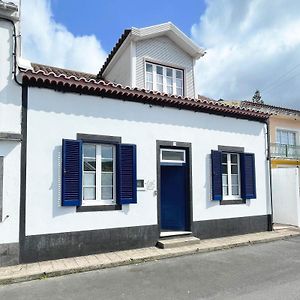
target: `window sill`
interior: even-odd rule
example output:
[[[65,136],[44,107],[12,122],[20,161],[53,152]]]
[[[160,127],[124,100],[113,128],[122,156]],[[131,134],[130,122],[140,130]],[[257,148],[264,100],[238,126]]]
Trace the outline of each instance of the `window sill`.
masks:
[[[83,212],[100,211],[107,211],[122,210],[122,206],[117,204],[113,205],[103,205],[85,206],[80,206],[76,208],[76,212]]]
[[[242,204],[246,204],[246,199],[238,199],[234,200],[222,200],[220,201],[220,205],[235,205]]]

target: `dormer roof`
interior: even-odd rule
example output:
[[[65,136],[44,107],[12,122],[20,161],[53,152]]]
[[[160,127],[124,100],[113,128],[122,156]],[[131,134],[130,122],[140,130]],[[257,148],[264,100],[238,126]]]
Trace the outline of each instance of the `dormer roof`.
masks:
[[[122,49],[125,49],[125,46],[132,41],[138,41],[162,36],[166,36],[187,53],[194,59],[198,59],[205,54],[205,51],[199,47],[188,37],[172,23],[165,23],[156,25],[142,28],[137,28],[133,27],[125,30],[116,44],[108,56],[101,69],[98,74],[98,78],[102,78],[105,72],[113,62],[117,60],[122,53]]]

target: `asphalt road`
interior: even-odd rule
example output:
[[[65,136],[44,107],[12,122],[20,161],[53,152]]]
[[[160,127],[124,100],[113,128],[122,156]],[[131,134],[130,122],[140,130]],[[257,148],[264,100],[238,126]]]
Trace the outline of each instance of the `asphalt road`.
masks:
[[[5,286],[0,287],[0,300],[21,299],[27,300],[50,299],[78,299],[82,300],[97,299],[137,299],[141,300],[154,299],[300,299],[300,236],[286,240],[208,253],[163,260],[141,264],[77,274]]]

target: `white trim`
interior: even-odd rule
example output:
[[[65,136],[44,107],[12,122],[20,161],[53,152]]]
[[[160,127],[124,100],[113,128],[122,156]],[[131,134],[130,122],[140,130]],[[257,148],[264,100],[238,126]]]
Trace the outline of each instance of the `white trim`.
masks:
[[[131,43],[131,75],[131,87],[136,87],[136,44],[133,40]]]
[[[163,163],[186,163],[186,151],[182,149],[173,149],[165,148],[161,148],[160,151],[160,162]],[[173,152],[179,152],[183,153],[183,160],[163,160],[162,156],[162,152],[164,151]]]

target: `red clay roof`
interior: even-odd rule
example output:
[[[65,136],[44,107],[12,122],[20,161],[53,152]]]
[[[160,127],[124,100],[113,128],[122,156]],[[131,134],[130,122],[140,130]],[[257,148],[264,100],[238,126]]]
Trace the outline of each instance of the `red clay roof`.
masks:
[[[250,108],[243,108],[227,104],[221,101],[210,100],[206,97],[198,99],[194,99],[185,97],[170,95],[153,91],[147,91],[144,89],[126,87],[99,79],[98,80],[96,75],[37,64],[32,64],[34,70],[21,70],[23,82],[29,86],[43,87],[65,92],[73,92],[83,94],[99,96],[146,104],[170,107],[219,115],[264,122],[268,119],[269,114],[262,112],[256,111]]]

